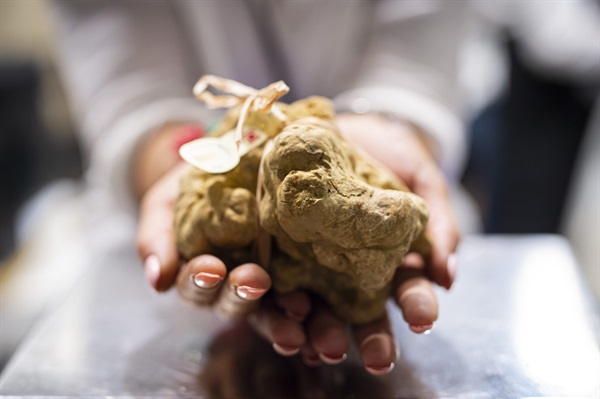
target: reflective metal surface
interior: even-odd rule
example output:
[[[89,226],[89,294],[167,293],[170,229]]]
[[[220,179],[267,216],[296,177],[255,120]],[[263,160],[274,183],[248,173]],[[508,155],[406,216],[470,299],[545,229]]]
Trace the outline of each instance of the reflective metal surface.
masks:
[[[534,396],[579,396],[598,397],[600,393],[599,321],[597,304],[581,281],[577,266],[566,241],[554,236],[525,237],[467,237],[461,246],[459,256],[459,277],[451,292],[439,291],[440,319],[430,335],[416,335],[410,332],[396,310],[391,311],[402,355],[391,375],[376,378],[363,371],[354,353],[344,365],[309,369],[300,364],[297,359],[282,359],[244,325],[221,322],[208,313],[189,308],[178,300],[176,294],[154,295],[145,287],[138,262],[133,253],[108,255],[97,263],[59,309],[38,325],[6,368],[0,381],[0,392],[6,396],[103,397],[305,397],[340,398],[431,397],[512,398]]]

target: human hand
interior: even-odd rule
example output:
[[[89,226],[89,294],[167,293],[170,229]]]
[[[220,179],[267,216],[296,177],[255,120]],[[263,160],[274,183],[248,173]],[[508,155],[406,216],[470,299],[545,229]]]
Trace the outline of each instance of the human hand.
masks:
[[[392,296],[401,309],[405,320],[414,332],[422,333],[431,329],[438,315],[438,306],[430,279],[447,288],[452,285],[455,272],[454,255],[459,237],[458,231],[449,200],[446,183],[434,160],[427,142],[408,125],[397,124],[377,115],[341,115],[337,121],[341,131],[349,140],[365,150],[370,156],[395,172],[408,186],[411,190],[425,199],[431,212],[427,232],[432,244],[432,254],[424,258],[416,254],[408,254],[402,267],[397,270],[393,284]],[[343,361],[351,340],[347,333],[346,325],[325,304],[312,301],[306,293],[297,292],[292,294],[274,297],[270,303],[262,307],[249,319],[259,333],[273,344],[275,350],[286,357],[300,352],[306,364],[315,365],[320,363],[335,364]],[[391,371],[397,355],[397,348],[387,313],[381,319],[362,325],[352,326],[352,336],[358,348],[362,362],[370,373],[378,375]]]
[[[427,235],[432,245],[431,255],[424,259],[426,272],[435,283],[448,289],[452,286],[456,272],[456,260],[455,253],[460,236],[452,208],[445,179],[434,159],[432,143],[414,126],[389,120],[377,114],[355,115],[344,114],[339,116],[337,120],[338,126],[347,139],[366,151],[372,158],[385,166],[393,172],[416,194],[422,197],[428,205],[429,219],[427,227]]]
[[[140,213],[137,240],[138,254],[143,262],[146,278],[153,289],[160,293],[177,284],[178,291],[185,300],[197,306],[208,306],[227,317],[241,317],[252,311],[257,306],[257,301],[270,287],[271,281],[266,271],[257,265],[250,263],[238,266],[228,273],[222,261],[212,255],[201,255],[185,263],[180,258],[176,247],[173,223],[174,217],[174,206],[179,190],[179,179],[192,167],[183,163],[177,164],[178,156],[172,151],[168,152],[176,129],[170,126],[141,145],[136,161],[136,186],[141,194]]]
[[[176,278],[179,263],[172,230],[173,208],[179,179],[188,166],[179,166],[170,172],[150,189],[143,200],[139,240],[140,254],[145,261],[148,279],[157,290],[162,291],[171,286],[177,277],[179,290],[185,298],[198,305],[211,305],[227,314],[242,315],[251,311],[255,305],[252,299],[262,296],[270,284],[267,274],[256,265],[244,265],[234,271],[227,277],[224,265],[215,257],[201,256],[187,263]],[[445,191],[445,184],[425,146],[412,132],[404,131],[382,118],[369,116],[339,117],[339,125],[352,141],[357,142],[394,171],[418,194],[428,202],[433,220],[434,210],[450,212],[438,218],[440,227],[430,230],[434,251],[432,258],[426,260],[429,268],[436,264],[435,259],[443,258],[444,247],[449,253],[454,251],[458,238]],[[345,323],[338,318],[324,304],[312,303],[307,293],[298,292],[288,295],[273,296],[268,304],[260,308],[250,319],[256,330],[271,343],[276,351],[283,355],[293,355],[301,351],[305,363],[314,365],[321,363],[334,364],[343,361],[350,344]],[[425,274],[424,263],[419,257],[408,256],[404,267],[398,270],[394,283],[393,295],[403,312],[404,317],[415,332],[425,332],[437,318],[437,303],[430,283]],[[387,315],[380,320],[353,328],[353,335],[359,349],[361,358],[368,371],[374,374],[383,374],[390,371],[396,358],[396,346]],[[251,298],[241,301],[235,290],[235,286],[250,287]],[[446,267],[435,281],[449,287],[452,278]],[[195,283],[194,275],[209,279],[208,283]],[[398,159],[406,159],[406,165],[392,165]],[[455,237],[434,239],[446,232]],[[444,231],[444,222],[451,227]]]

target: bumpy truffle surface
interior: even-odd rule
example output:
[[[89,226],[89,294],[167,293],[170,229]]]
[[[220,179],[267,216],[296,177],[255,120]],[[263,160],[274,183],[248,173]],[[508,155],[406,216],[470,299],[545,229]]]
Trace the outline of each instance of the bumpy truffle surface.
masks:
[[[324,298],[338,315],[352,323],[364,323],[380,317],[384,311],[394,273],[406,253],[412,248],[428,248],[424,233],[428,212],[423,199],[407,191],[403,183],[388,171],[373,165],[339,134],[335,125],[335,114],[329,100],[319,97],[311,97],[286,106],[280,106],[289,119],[285,125],[268,114],[250,115],[248,125],[280,133],[274,137],[272,149],[264,157],[259,202],[256,197],[259,171],[263,148],[258,148],[245,155],[237,168],[225,174],[211,175],[196,169],[182,179],[180,193],[176,206],[175,226],[179,251],[187,259],[207,252],[220,256],[230,265],[256,259],[254,248],[261,228],[274,237],[268,269],[275,291],[283,293],[303,288]],[[228,130],[237,119],[234,112],[224,120],[220,132]]]

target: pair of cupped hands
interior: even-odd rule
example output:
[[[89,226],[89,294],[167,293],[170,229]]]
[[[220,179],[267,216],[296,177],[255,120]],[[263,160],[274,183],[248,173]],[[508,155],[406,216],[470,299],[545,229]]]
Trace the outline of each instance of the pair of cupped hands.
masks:
[[[363,365],[370,374],[381,375],[391,372],[399,353],[388,315],[367,324],[348,326],[323,303],[300,291],[282,295],[268,293],[272,281],[264,268],[252,263],[243,264],[229,271],[221,260],[211,255],[201,255],[184,263],[178,255],[173,227],[174,207],[179,188],[180,177],[191,167],[181,162],[171,148],[173,137],[182,126],[174,124],[166,126],[159,132],[141,144],[134,163],[136,187],[141,199],[138,238],[138,253],[143,262],[146,279],[154,290],[161,293],[175,286],[185,300],[200,307],[208,307],[227,317],[245,317],[256,332],[272,343],[274,350],[283,356],[300,355],[306,365],[337,364],[344,361],[352,341],[356,344]],[[416,333],[430,331],[438,316],[438,305],[432,283],[451,289],[456,273],[456,250],[459,234],[451,206],[446,182],[436,163],[427,139],[411,125],[399,123],[375,114],[359,115],[344,114],[337,117],[337,124],[345,137],[399,176],[411,190],[426,201],[430,215],[426,232],[432,244],[431,254],[426,257],[409,253],[394,277],[392,295],[410,329]]]

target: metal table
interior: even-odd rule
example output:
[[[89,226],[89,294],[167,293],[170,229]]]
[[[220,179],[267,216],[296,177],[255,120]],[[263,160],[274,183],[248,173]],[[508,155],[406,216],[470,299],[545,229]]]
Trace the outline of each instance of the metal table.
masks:
[[[243,324],[219,321],[211,313],[194,309],[181,303],[176,294],[154,295],[145,286],[138,260],[129,252],[109,254],[98,262],[58,309],[37,325],[6,368],[0,380],[0,392],[7,397],[188,397],[364,397],[368,398],[416,397],[511,398],[534,396],[579,396],[598,397],[600,393],[599,323],[597,302],[582,282],[577,265],[566,241],[558,236],[466,237],[459,250],[460,275],[451,292],[439,291],[440,319],[431,335],[415,335],[410,332],[395,309],[392,316],[402,355],[393,372],[386,377],[372,377],[362,370],[354,352],[343,365],[306,368],[295,358],[287,359],[278,356]]]

